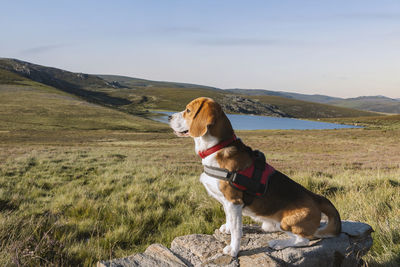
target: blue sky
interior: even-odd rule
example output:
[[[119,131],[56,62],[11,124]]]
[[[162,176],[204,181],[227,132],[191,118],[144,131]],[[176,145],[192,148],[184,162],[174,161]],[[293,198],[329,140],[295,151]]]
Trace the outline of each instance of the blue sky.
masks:
[[[28,1],[2,0],[0,14],[0,57],[10,57],[77,72],[124,75],[148,79],[196,83],[223,88],[255,88],[313,94],[323,94],[342,97],[352,97],[362,95],[383,95],[400,98],[400,1],[368,1],[320,1],[289,0],[269,1],[184,0],[144,1]]]

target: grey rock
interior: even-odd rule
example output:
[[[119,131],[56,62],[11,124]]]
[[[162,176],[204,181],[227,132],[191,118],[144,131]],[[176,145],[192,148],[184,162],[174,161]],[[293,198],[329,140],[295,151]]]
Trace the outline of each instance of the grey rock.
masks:
[[[290,117],[288,114],[280,110],[277,106],[269,104],[264,104],[257,100],[235,95],[225,95],[223,99],[219,101],[224,111],[231,113],[249,114],[258,115],[263,115],[277,117]]]
[[[140,253],[124,258],[116,259],[108,261],[101,261],[97,263],[97,267],[134,267],[138,266],[149,267],[158,266],[169,267],[175,266],[180,267],[187,266],[183,261],[170,251],[170,250],[164,246],[160,244],[153,244],[148,247],[144,253]]]
[[[373,230],[368,224],[350,221],[342,221],[342,232],[338,237],[312,240],[308,246],[300,247],[290,247],[280,250],[274,250],[268,246],[268,241],[276,239],[284,239],[289,238],[284,232],[265,233],[258,225],[243,225],[243,236],[241,240],[241,249],[237,259],[223,254],[222,250],[230,241],[230,235],[224,234],[216,230],[213,235],[196,234],[178,237],[173,240],[170,249],[158,244],[150,246],[145,252],[121,259],[99,262],[98,266],[114,267],[119,266],[223,266],[231,267],[238,266],[252,267],[261,266],[322,266],[326,267],[335,266],[358,266],[362,261],[361,257],[366,254],[373,244],[371,234]]]
[[[173,240],[171,246],[171,250],[182,258],[188,266],[227,266],[231,267],[238,265],[236,261],[229,256],[222,254],[222,250],[226,245],[226,243],[215,238],[215,236],[209,235],[205,235],[193,234],[195,235],[190,235],[178,237]]]

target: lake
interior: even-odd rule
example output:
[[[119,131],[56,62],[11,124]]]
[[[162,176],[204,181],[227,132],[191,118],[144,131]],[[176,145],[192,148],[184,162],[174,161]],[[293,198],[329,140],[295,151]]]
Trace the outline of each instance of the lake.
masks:
[[[330,129],[353,128],[362,128],[358,126],[356,126],[339,124],[305,120],[289,118],[275,117],[262,116],[250,115],[243,115],[227,114],[228,117],[232,125],[235,130],[251,130],[274,129],[295,129],[300,130],[323,129]],[[176,112],[157,112],[164,115],[152,118],[155,120],[164,123],[168,123],[168,116]]]

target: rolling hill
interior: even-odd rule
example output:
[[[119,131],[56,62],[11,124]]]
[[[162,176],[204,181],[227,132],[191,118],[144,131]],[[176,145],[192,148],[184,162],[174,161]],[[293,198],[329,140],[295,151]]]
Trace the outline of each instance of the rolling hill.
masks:
[[[218,101],[228,113],[254,114],[283,117],[310,118],[352,117],[377,115],[375,113],[311,102],[273,95],[245,95],[231,92],[212,87],[192,84],[171,82],[154,81],[114,75],[95,75],[80,73],[75,73],[55,68],[38,65],[14,59],[4,59],[0,60],[0,84],[26,85],[27,83],[31,86],[40,86],[44,85],[74,96],[86,101],[119,110],[123,112],[146,117],[151,115],[150,110],[168,110],[173,111],[182,110],[188,102],[197,97],[204,96],[211,97]]]
[[[363,110],[386,113],[391,113],[400,114],[400,100],[396,99],[389,98],[384,96],[361,96],[363,97],[352,98],[337,100],[329,102],[329,104],[345,107]]]
[[[400,114],[400,99],[394,99],[383,96],[362,96],[355,98],[341,98],[315,94],[315,95],[302,94],[296,93],[277,91],[264,90],[260,89],[228,89],[229,92],[242,94],[247,95],[255,95],[262,96],[266,95],[271,96],[279,96],[287,98],[320,103],[349,108],[354,109],[376,112],[389,113]]]
[[[20,132],[28,135],[37,132],[50,131],[63,131],[63,136],[68,129],[72,131],[79,130],[85,131],[90,130],[125,130],[138,132],[149,131],[166,131],[167,127],[159,123],[137,116],[133,116],[119,111],[112,108],[90,103],[75,95],[67,92],[70,89],[64,90],[34,81],[16,73],[0,68],[0,132]]]
[[[227,89],[227,91],[246,95],[263,95],[278,96],[286,98],[294,99],[311,102],[322,103],[329,103],[333,101],[340,100],[342,100],[342,98],[333,97],[329,96],[316,94],[312,95],[305,94],[295,93],[280,91],[275,91],[259,89]]]

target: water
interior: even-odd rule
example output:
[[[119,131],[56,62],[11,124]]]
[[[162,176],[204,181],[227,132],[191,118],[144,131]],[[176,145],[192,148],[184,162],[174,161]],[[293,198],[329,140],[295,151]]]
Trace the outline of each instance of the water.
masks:
[[[290,118],[272,117],[263,116],[247,115],[239,115],[227,114],[228,117],[232,125],[235,130],[251,130],[274,129],[295,129],[300,130],[323,129],[330,129],[353,128],[361,128],[358,126],[346,125],[340,124],[312,121],[303,120]],[[165,123],[168,123],[168,116],[176,112],[158,112],[161,114],[166,114],[161,116],[153,118],[154,120]]]

